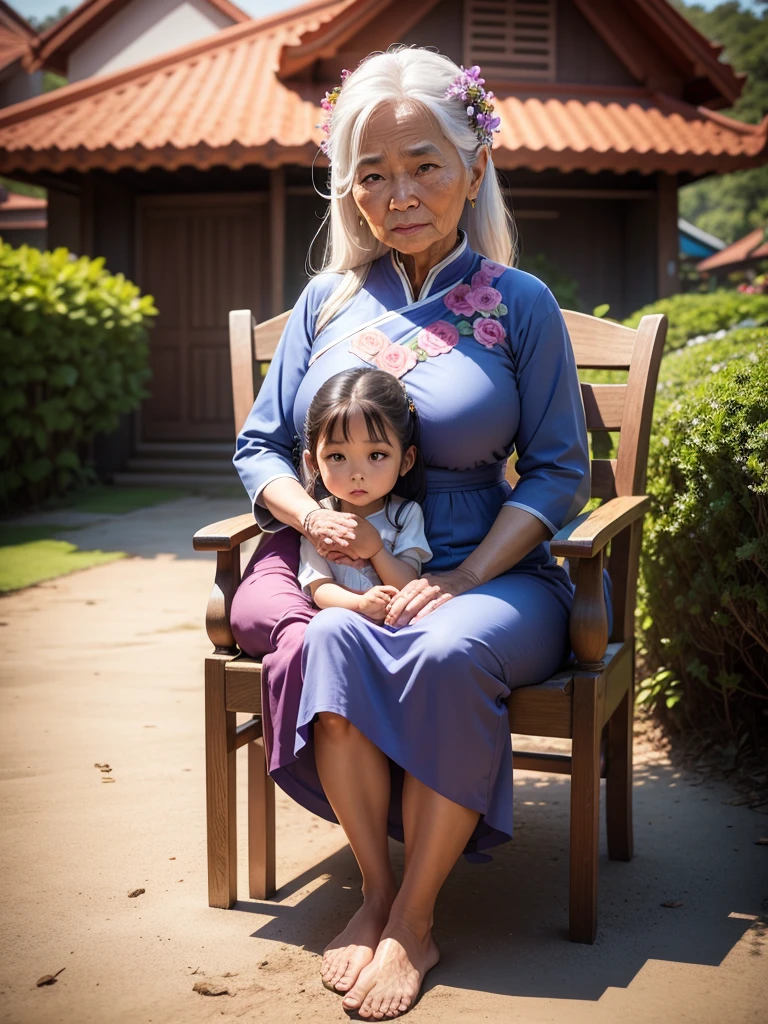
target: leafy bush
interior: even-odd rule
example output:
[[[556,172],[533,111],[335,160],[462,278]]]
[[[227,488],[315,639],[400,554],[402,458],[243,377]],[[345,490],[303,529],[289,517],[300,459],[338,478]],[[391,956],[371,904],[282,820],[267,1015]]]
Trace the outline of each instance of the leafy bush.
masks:
[[[666,351],[682,347],[691,338],[733,328],[746,320],[762,325],[768,323],[768,295],[745,294],[735,291],[721,290],[705,294],[689,293],[675,295],[646,306],[637,311],[624,321],[625,325],[636,328],[644,314],[665,313],[670,321],[666,342]]]
[[[36,501],[52,493],[60,492],[91,474],[88,464],[89,446],[95,436],[116,429],[120,415],[134,409],[147,394],[144,385],[149,376],[147,328],[157,312],[150,296],[141,297],[137,287],[121,275],[109,275],[102,259],[76,258],[63,248],[47,253],[25,246],[16,249],[0,241],[0,498],[4,503]]]
[[[674,724],[718,729],[759,746],[766,742],[768,687],[768,329],[705,344],[666,359],[665,384],[676,396],[663,405],[652,436],[647,487],[655,502],[646,522],[638,605],[644,648],[640,651],[651,674],[640,686],[639,700],[652,706]],[[721,363],[729,342],[741,348],[741,358]],[[685,386],[685,371],[705,372],[705,380]]]

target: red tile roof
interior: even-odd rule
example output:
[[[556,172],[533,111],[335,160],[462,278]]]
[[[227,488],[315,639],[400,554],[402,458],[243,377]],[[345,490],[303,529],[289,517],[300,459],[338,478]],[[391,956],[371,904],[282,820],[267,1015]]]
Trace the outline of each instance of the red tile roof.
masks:
[[[6,193],[6,199],[2,201],[2,191],[0,188],[0,211],[6,211],[13,210],[13,211],[37,209],[38,210],[47,208],[47,200],[43,198],[18,194],[10,192]]]
[[[306,82],[284,82],[275,74],[283,47],[294,46],[360,0],[314,0],[297,9],[235,26],[144,63],[98,78],[88,79],[0,112],[0,173],[73,170],[195,166],[204,169],[214,166],[311,164],[322,136],[314,125],[324,117],[318,105],[326,87]],[[641,88],[518,85],[496,88],[503,128],[494,145],[494,160],[500,168],[688,172],[697,175],[738,169],[764,163],[768,149],[768,120],[755,127]]]
[[[697,271],[711,271],[728,267],[735,267],[741,264],[762,259],[768,259],[768,227],[756,229],[730,245],[697,264]]]

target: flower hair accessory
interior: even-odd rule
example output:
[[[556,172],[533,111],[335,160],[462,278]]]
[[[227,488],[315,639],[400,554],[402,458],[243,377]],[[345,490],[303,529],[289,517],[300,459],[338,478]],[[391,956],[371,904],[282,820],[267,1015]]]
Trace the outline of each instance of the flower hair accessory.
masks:
[[[494,105],[490,102],[494,97],[493,92],[484,90],[483,86],[485,81],[480,75],[481,69],[476,65],[466,69],[462,65],[460,71],[446,91],[445,98],[460,98],[466,105],[466,112],[471,126],[481,144],[491,147],[494,133],[500,130],[500,117],[493,117]]]
[[[331,92],[326,92],[325,96],[321,101],[321,106],[327,113],[327,117],[325,121],[316,125],[326,136],[330,135],[331,118],[333,109],[338,99],[343,85],[347,78],[351,73],[347,68],[341,71],[341,82]],[[328,138],[324,138],[320,143],[320,148],[325,155],[328,156]]]

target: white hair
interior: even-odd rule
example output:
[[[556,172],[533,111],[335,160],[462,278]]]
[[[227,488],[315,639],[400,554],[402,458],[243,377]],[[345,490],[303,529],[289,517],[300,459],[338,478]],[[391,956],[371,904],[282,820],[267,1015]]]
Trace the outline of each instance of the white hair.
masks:
[[[386,253],[390,247],[375,238],[365,220],[361,226],[359,211],[352,194],[356,168],[367,125],[377,108],[388,103],[421,107],[435,122],[447,140],[454,145],[469,173],[482,147],[469,121],[462,99],[445,97],[446,90],[461,69],[446,56],[421,47],[399,47],[369,57],[346,79],[333,109],[328,147],[331,162],[330,185],[330,207],[323,223],[330,222],[322,269],[326,272],[342,272],[345,276],[320,309],[316,330],[320,330],[362,287],[372,262]],[[473,209],[467,202],[458,225],[466,231],[469,245],[498,264],[513,265],[516,252],[516,234],[513,220],[503,198],[489,151],[488,166]]]

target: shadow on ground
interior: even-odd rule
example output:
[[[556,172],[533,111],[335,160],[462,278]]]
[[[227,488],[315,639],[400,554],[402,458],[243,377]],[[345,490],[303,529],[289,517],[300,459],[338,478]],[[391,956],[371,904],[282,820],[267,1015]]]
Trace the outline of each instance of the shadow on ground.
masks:
[[[447,881],[437,904],[435,935],[443,959],[430,975],[426,989],[441,985],[504,995],[598,1001],[608,988],[627,988],[649,959],[718,967],[759,916],[768,891],[768,879],[761,896],[758,882],[764,853],[743,833],[744,813],[718,806],[721,793],[685,782],[672,767],[639,767],[635,775],[636,853],[632,863],[609,862],[603,834],[600,867],[600,926],[594,947],[568,942],[568,781],[550,776],[517,778],[515,840],[497,849],[491,864],[477,865],[461,860]],[[330,937],[339,932],[358,905],[359,877],[350,849],[345,847],[282,887],[272,901],[238,901],[236,910],[272,916],[269,922],[251,934],[320,953]],[[751,953],[761,955],[763,929],[758,929]],[[393,858],[402,870],[402,847],[392,841]],[[294,898],[306,886],[313,890],[297,903]],[[675,909],[661,906],[669,900],[683,903]],[[754,815],[755,837],[763,821]],[[740,822],[740,839],[730,838]]]

